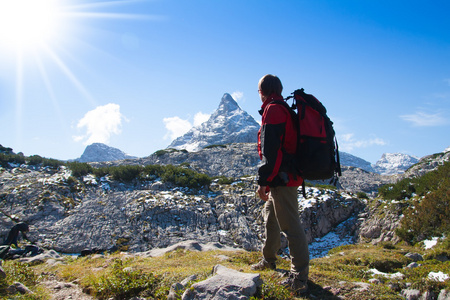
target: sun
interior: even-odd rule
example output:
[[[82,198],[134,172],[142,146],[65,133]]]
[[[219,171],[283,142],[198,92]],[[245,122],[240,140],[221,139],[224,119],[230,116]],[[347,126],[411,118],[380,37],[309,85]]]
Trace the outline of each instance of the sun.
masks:
[[[25,50],[29,48],[34,48],[50,42],[56,37],[58,29],[61,24],[58,24],[61,11],[57,0],[0,0],[0,41],[4,46],[14,50],[20,49]]]

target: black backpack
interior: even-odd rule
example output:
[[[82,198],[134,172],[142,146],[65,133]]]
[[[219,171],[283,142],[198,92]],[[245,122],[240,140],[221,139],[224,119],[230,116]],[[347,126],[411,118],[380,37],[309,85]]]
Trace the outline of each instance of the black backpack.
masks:
[[[333,127],[333,123],[327,115],[326,109],[319,100],[310,94],[306,94],[303,88],[294,91],[291,96],[287,97],[284,101],[275,101],[284,105],[291,112],[292,118],[297,128],[297,151],[293,161],[298,174],[307,180],[324,180],[331,179],[330,182],[336,186],[338,178],[341,174],[338,146]],[[294,99],[291,107],[285,101]],[[303,193],[305,197],[305,185],[303,182]]]

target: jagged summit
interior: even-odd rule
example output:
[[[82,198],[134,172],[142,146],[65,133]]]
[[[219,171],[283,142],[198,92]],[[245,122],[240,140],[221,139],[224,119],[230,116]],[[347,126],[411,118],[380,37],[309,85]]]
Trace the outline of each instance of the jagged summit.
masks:
[[[102,143],[94,143],[87,146],[84,152],[81,156],[77,161],[82,162],[96,162],[113,161],[127,159],[133,159],[137,157],[131,156],[116,148],[111,147],[106,145]]]
[[[259,129],[259,125],[251,115],[241,109],[237,103],[230,94],[225,93],[221,100],[218,108],[210,117],[207,121],[198,126],[194,127],[184,135],[174,140],[167,148],[181,149],[185,149],[191,152],[196,152],[209,145],[237,143],[257,143],[257,133]]]
[[[389,175],[402,173],[411,166],[417,163],[419,160],[418,158],[410,155],[399,153],[384,153],[381,158],[375,165],[373,165],[375,172],[385,175]]]
[[[237,102],[233,99],[231,95],[227,93],[225,93],[222,98],[218,108],[217,111],[218,114],[225,114],[228,112],[236,110],[239,110],[240,108]]]

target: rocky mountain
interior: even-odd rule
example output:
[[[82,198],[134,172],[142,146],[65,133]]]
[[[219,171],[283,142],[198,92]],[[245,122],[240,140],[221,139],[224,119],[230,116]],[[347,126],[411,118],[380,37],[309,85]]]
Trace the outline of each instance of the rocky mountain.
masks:
[[[371,163],[363,159],[348,153],[340,151],[339,153],[340,157],[340,162],[342,166],[355,167],[359,168],[368,172],[375,172],[375,171]]]
[[[410,167],[418,162],[419,160],[418,158],[410,155],[399,153],[384,153],[381,158],[373,167],[374,171],[379,174],[388,175],[398,174],[402,173]]]
[[[134,159],[137,157],[131,156],[116,148],[111,147],[106,145],[102,143],[94,143],[87,146],[80,158],[76,159],[76,161],[83,162],[95,162],[114,161],[128,159]]]
[[[237,143],[257,143],[257,133],[260,126],[251,115],[241,109],[237,103],[230,94],[225,93],[222,98],[218,108],[210,117],[207,121],[196,127],[194,127],[182,136],[174,140],[167,148],[179,149],[184,149],[193,152],[198,151],[203,148],[210,145]]]

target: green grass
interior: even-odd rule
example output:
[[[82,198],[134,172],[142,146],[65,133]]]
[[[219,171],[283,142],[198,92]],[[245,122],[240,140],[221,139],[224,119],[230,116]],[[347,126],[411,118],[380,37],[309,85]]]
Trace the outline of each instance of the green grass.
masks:
[[[259,261],[261,253],[257,252],[235,251],[229,252],[219,251],[197,252],[185,251],[180,249],[158,257],[147,258],[121,254],[116,254],[101,256],[91,256],[80,258],[67,257],[63,264],[50,266],[44,263],[38,265],[30,266],[13,261],[5,261],[4,268],[8,275],[7,279],[2,282],[2,290],[16,278],[35,292],[34,298],[25,298],[21,296],[13,299],[48,299],[49,291],[45,291],[38,283],[48,274],[54,274],[59,280],[70,282],[76,281],[87,292],[97,299],[128,299],[134,296],[138,296],[148,299],[165,299],[172,284],[179,282],[192,275],[196,275],[197,279],[188,285],[204,280],[211,276],[212,268],[218,264],[246,273],[256,273],[250,269],[250,265]],[[434,249],[428,250],[403,244],[394,245],[390,243],[379,245],[363,244],[340,246],[330,251],[328,256],[311,260],[309,282],[311,294],[317,299],[337,299],[341,297],[348,299],[401,299],[399,293],[408,286],[423,291],[429,290],[438,295],[441,289],[450,289],[450,281],[439,282],[428,279],[429,272],[442,272],[450,275],[450,262],[441,262],[435,259],[437,254],[448,254],[447,249],[449,241],[445,240],[437,245]],[[279,257],[276,271],[271,270],[259,272],[264,283],[258,293],[251,299],[301,299],[292,295],[291,291],[279,285],[281,270],[289,270],[290,262]],[[412,269],[404,269],[412,261],[404,255],[409,252],[416,252],[422,254],[424,258],[419,267]],[[371,268],[390,274],[400,272],[405,276],[399,280],[370,273]],[[368,283],[371,278],[379,278],[380,284],[369,284],[368,289],[361,289],[360,283]],[[182,291],[177,294],[181,297]],[[5,295],[3,290],[0,295]],[[224,255],[228,258],[223,260]]]

